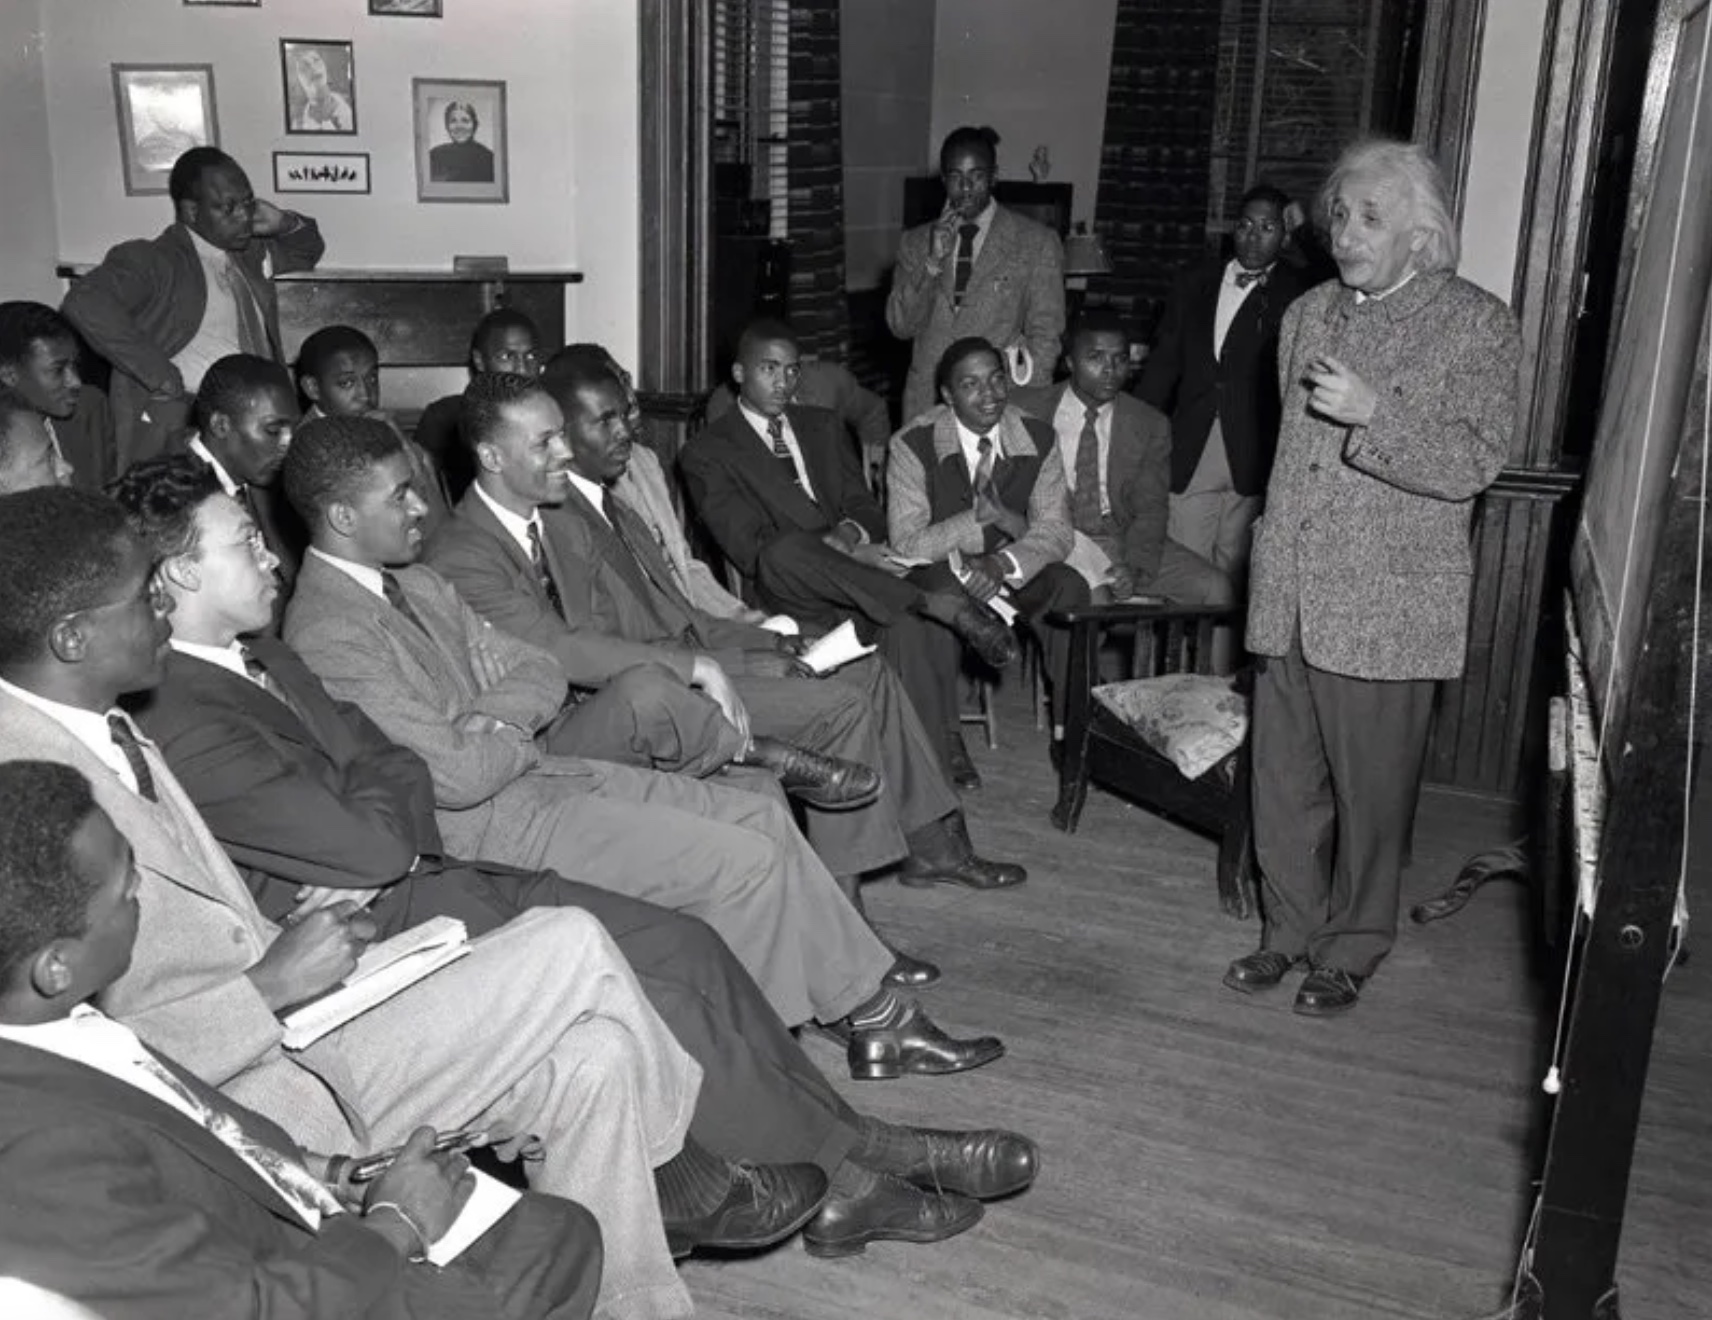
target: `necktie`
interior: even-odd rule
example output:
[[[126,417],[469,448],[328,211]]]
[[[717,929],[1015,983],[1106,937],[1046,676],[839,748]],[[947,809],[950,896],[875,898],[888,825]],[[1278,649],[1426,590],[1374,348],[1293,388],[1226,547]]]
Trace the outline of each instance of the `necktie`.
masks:
[[[800,478],[794,458],[785,438],[784,429],[784,418],[780,415],[767,418],[767,427],[773,454],[780,463],[789,479],[792,483],[800,486]]]
[[[974,256],[974,243],[980,228],[976,223],[964,223],[958,228],[959,239],[955,265],[953,305],[959,307],[968,288]]]
[[[992,486],[994,464],[992,440],[987,436],[980,436],[977,446],[978,460],[972,483],[975,494],[995,498]]]
[[[247,279],[232,256],[228,253],[225,274],[225,285],[236,306],[239,344],[242,352],[266,358],[272,358],[271,347],[256,299]]]
[[[1078,445],[1074,468],[1074,481],[1071,504],[1072,522],[1075,529],[1089,536],[1100,535],[1103,517],[1101,505],[1099,449],[1097,427],[1098,409],[1087,406]]]
[[[138,793],[150,802],[159,802],[156,786],[143,749],[127,718],[119,712],[113,712],[106,717],[112,740],[122,753],[136,780]]]
[[[392,572],[383,570],[381,576],[384,595],[389,604],[426,636],[433,637],[410,603],[396,577]]]
[[[1269,270],[1253,271],[1239,267],[1234,276],[1234,282],[1237,288],[1244,289],[1257,282],[1264,284],[1268,278]]]
[[[302,719],[303,714],[284,687],[275,680],[262,660],[247,646],[240,642],[238,649],[246,673],[252,681]]]
[[[266,1180],[288,1205],[310,1226],[317,1226],[323,1216],[342,1213],[342,1208],[328,1189],[297,1160],[251,1137],[236,1116],[207,1104],[147,1050],[138,1051],[137,1065],[182,1101],[198,1122]]]
[[[554,611],[563,619],[565,614],[561,595],[551,573],[545,552],[538,521],[532,519],[528,526],[528,537],[530,558],[538,583]]]

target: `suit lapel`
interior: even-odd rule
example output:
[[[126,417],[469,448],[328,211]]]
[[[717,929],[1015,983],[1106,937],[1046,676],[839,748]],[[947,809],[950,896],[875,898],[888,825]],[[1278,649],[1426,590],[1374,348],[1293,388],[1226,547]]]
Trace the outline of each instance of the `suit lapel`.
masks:
[[[377,628],[436,685],[451,682],[462,692],[470,683],[436,642],[384,600],[334,566],[312,555],[306,556],[297,591],[297,600],[306,607],[351,621],[359,626]]]
[[[299,744],[313,745],[313,736],[293,710],[252,681],[201,658],[175,651],[169,662],[167,682],[186,683],[196,695],[198,704],[220,704],[236,707],[283,738]],[[246,643],[261,659],[264,665],[271,664],[262,644],[273,639],[258,638]]]
[[[972,265],[969,284],[963,303],[965,309],[980,298],[980,291],[990,289],[995,272],[1004,268],[1010,262],[1016,235],[1014,218],[1006,208],[995,204],[995,209],[985,237]]]
[[[534,563],[504,527],[472,485],[459,502],[455,513],[498,544],[520,584],[536,597],[542,607],[550,609],[551,605],[537,577]],[[548,570],[563,597],[567,577],[557,562],[543,521],[543,544]]]
[[[823,509],[803,491],[768,445],[757,433],[738,407],[728,414],[731,421],[727,429],[727,438],[745,468],[752,473],[759,492],[780,518],[806,530],[824,527],[828,519]],[[816,470],[815,456],[801,410],[792,408],[786,414],[804,459],[804,465],[816,490],[824,494],[827,489],[825,474]]]

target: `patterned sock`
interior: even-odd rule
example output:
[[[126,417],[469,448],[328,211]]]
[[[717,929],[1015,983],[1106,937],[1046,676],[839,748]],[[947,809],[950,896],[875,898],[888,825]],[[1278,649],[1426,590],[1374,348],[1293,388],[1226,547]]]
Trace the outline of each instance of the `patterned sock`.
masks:
[[[921,1133],[910,1127],[888,1123],[864,1114],[859,1121],[859,1137],[848,1158],[880,1172],[898,1174],[914,1170],[929,1159],[928,1143]]]
[[[691,1221],[705,1216],[718,1207],[730,1189],[733,1179],[733,1166],[686,1136],[680,1153],[654,1172],[662,1219],[669,1223]]]
[[[894,1028],[903,1024],[913,1014],[913,1006],[905,1001],[894,990],[882,989],[870,999],[849,1014],[847,1020],[852,1029],[859,1031]]]

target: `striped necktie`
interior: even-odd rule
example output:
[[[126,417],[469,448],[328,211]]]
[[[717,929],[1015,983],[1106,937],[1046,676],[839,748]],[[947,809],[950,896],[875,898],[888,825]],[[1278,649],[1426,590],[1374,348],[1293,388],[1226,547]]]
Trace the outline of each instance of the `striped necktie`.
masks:
[[[532,519],[528,525],[529,554],[538,583],[551,606],[562,620],[566,617],[561,595],[553,576],[546,556],[538,519]]]
[[[975,240],[979,233],[979,225],[967,221],[958,228],[959,239],[955,265],[953,301],[954,308],[960,307],[968,287],[972,270]]]
[[[116,711],[106,716],[111,738],[124,757],[136,780],[138,793],[152,804],[159,801],[154,779],[142,747],[127,717]]]

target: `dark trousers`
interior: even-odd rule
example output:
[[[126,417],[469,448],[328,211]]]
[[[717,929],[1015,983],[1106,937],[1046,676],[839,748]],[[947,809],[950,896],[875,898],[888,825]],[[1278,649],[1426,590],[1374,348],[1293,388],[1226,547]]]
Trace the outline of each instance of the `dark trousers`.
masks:
[[[729,1158],[765,1162],[814,1162],[831,1174],[855,1143],[857,1115],[804,1053],[747,972],[716,933],[701,920],[543,871],[531,872],[493,864],[448,860],[442,865],[430,861],[386,891],[370,908],[384,938],[441,914],[464,920],[472,937],[494,929],[531,907],[579,907],[599,920],[623,952],[652,1004],[683,1048],[700,1064],[705,1074],[690,1132],[703,1146]],[[263,911],[289,909],[296,885],[276,880],[257,881],[251,874],[251,890],[267,897]]]
[[[528,1193],[503,1218],[447,1267],[406,1267],[401,1273],[401,1310],[384,1310],[385,1316],[406,1315],[412,1320],[458,1320],[475,1315],[496,1320],[587,1320],[593,1314],[602,1270],[602,1247],[599,1227],[591,1213],[572,1201]]]
[[[1402,874],[1419,793],[1436,684],[1431,681],[1374,681],[1336,675],[1310,666],[1294,643],[1286,656],[1265,658],[1257,673],[1251,732],[1254,836],[1264,895],[1264,947],[1363,976],[1370,975],[1395,941]]]
[[[713,700],[684,683],[675,673],[662,665],[644,664],[622,671],[602,687],[562,713],[539,737],[546,750],[557,755],[607,761],[639,768],[705,777],[725,767],[742,749],[740,736]]]

